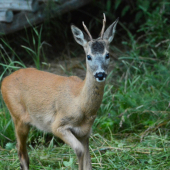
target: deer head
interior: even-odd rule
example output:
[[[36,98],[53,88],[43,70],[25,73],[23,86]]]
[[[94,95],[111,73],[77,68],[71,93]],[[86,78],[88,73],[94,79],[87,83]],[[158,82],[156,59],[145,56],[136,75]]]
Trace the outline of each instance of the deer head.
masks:
[[[83,21],[84,30],[85,29],[87,33],[87,34],[82,31],[78,28],[76,26],[72,25],[71,28],[75,41],[83,47],[86,54],[86,59],[87,71],[88,71],[93,75],[97,82],[104,82],[107,76],[107,72],[110,59],[109,54],[109,45],[112,41],[114,37],[115,32],[117,23],[118,23],[118,19],[109,26],[105,32],[104,32],[106,20],[105,15],[104,13],[103,16],[104,14],[103,25],[101,32],[100,37],[96,39],[93,39],[90,33],[84,23]]]

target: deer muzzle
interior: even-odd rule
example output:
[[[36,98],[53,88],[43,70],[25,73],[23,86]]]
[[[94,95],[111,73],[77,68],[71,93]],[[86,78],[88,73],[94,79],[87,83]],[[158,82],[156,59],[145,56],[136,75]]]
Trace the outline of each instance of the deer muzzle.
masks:
[[[101,82],[105,80],[107,76],[108,75],[104,72],[98,72],[100,73],[96,73],[94,76],[98,82]]]

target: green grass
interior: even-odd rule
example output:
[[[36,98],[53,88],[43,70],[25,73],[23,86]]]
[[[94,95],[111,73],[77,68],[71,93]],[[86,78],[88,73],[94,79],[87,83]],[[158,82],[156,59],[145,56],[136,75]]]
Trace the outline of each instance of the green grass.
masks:
[[[159,169],[167,169],[170,165],[169,158],[170,160],[170,144],[169,125],[167,117],[170,112],[168,107],[169,95],[163,95],[160,99],[161,93],[166,92],[165,88],[162,92],[163,87],[169,89],[164,83],[168,81],[165,75],[162,81],[155,83],[154,77],[147,78],[144,74],[138,82],[136,76],[131,83],[127,83],[125,91],[125,81],[120,85],[122,86],[116,88],[108,82],[106,86],[102,105],[99,111],[99,114],[93,126],[93,132],[90,139],[90,150],[93,169],[99,170],[100,169]],[[34,129],[31,129],[28,141],[28,148],[30,160],[30,169],[78,169],[77,160],[73,150],[66,145],[58,142],[58,139],[51,137],[53,136],[47,138],[46,134],[38,132]],[[19,169],[19,161],[15,145],[14,128],[9,114],[4,105],[2,105],[3,110],[0,115],[1,129],[0,133],[4,136],[1,136],[0,161],[0,165],[1,169]],[[151,85],[154,86],[152,90],[148,89]],[[112,72],[109,79],[112,80],[113,73]],[[145,83],[142,85],[143,79],[146,79]]]
[[[107,139],[96,133],[91,136],[90,141],[90,151],[92,162],[93,169],[99,170],[100,169],[109,169],[107,170],[116,169],[167,169],[170,165],[169,159],[170,155],[170,143],[170,139],[168,136],[154,133],[147,136],[140,143],[140,136],[133,133],[122,136],[118,139],[117,135],[110,134],[110,139]],[[75,155],[72,150],[65,144],[59,147],[54,145],[46,147],[42,145],[37,145],[33,147],[29,145],[30,169],[57,169],[77,169],[77,160]],[[16,148],[4,149],[6,148],[0,148],[0,165],[1,169],[19,169],[19,161]]]

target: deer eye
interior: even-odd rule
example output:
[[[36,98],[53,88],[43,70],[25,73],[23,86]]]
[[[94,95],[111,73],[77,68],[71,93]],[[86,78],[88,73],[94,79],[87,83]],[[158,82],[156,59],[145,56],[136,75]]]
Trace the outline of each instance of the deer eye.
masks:
[[[87,55],[87,59],[89,60],[93,60],[92,59],[90,55]]]
[[[107,59],[111,58],[109,57],[109,53],[106,54],[106,59]]]

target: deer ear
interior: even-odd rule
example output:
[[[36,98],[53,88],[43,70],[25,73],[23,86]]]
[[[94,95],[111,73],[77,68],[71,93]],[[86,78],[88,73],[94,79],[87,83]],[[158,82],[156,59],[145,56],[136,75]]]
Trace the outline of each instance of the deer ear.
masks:
[[[74,38],[77,43],[83,46],[87,43],[88,39],[87,37],[80,29],[73,25],[71,25],[71,28],[73,35]]]
[[[118,19],[108,27],[104,34],[103,39],[107,40],[110,44],[111,43],[114,37],[115,32],[116,30],[116,26],[118,22],[119,19]]]

